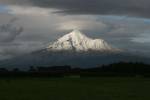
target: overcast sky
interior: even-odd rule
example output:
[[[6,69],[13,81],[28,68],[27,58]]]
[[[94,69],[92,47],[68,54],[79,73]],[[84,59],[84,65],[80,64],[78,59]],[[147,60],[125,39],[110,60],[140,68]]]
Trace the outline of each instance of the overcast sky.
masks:
[[[149,11],[150,7],[150,0],[0,0],[0,59],[4,59],[12,57],[29,52],[47,47],[49,43],[53,41],[74,29],[78,29],[89,36],[95,38],[104,38],[107,42],[115,47],[135,53],[139,52],[143,55],[150,57],[150,15]]]

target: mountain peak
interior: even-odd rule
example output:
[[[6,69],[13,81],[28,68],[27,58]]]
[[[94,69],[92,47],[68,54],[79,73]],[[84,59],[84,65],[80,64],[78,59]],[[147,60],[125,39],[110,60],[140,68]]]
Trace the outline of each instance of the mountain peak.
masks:
[[[88,50],[97,51],[113,51],[115,50],[102,39],[93,39],[88,37],[78,30],[74,29],[76,30],[74,30],[71,32],[63,36],[56,41],[51,45],[50,45],[46,48],[51,51],[51,50],[56,51],[67,50],[82,51],[90,51]]]
[[[80,34],[82,33],[78,30],[76,29],[72,29],[74,30],[70,33],[75,34]]]
[[[66,33],[66,38],[68,36],[73,39],[78,38],[78,39],[89,38],[87,36],[80,31],[76,29],[73,30],[73,31],[67,34]],[[63,35],[63,37],[64,37],[64,36]]]
[[[76,29],[73,30],[73,31],[68,34],[77,35],[84,35],[82,32]]]

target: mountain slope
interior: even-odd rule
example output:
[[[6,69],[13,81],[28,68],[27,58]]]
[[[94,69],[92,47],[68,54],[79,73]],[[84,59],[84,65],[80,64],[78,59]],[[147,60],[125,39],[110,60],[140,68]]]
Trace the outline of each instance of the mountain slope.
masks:
[[[27,69],[31,66],[58,66],[69,65],[73,67],[77,67],[86,68],[95,67],[101,65],[105,65],[118,62],[149,62],[149,59],[140,57],[138,56],[133,55],[126,53],[120,52],[122,53],[111,53],[89,52],[72,52],[64,51],[50,52],[45,49],[45,50],[38,51],[28,54],[19,57],[13,58],[15,59],[10,59],[2,61],[0,61],[0,67],[4,67],[10,69],[18,67],[18,68],[23,69]]]
[[[149,59],[140,57],[138,56],[123,52],[118,49],[114,48],[109,45],[102,39],[92,39],[86,36],[82,33],[76,30],[72,32],[68,34],[67,34],[61,38],[57,41],[50,45],[46,48],[42,50],[37,51],[11,59],[0,61],[0,67],[3,67],[11,69],[17,67],[21,69],[27,69],[31,66],[58,66],[69,65],[75,67],[80,67],[84,68],[91,67],[95,67],[99,65],[108,64],[121,61],[126,62],[149,62]]]

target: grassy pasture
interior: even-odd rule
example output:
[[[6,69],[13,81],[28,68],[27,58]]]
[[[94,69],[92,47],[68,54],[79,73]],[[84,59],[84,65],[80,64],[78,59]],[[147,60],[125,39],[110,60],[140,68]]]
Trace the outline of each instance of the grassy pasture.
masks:
[[[71,77],[66,78],[68,77],[64,78],[10,78],[12,79],[6,78],[1,78],[0,81],[0,100],[150,100],[150,79],[148,78],[139,78],[141,77],[133,78],[118,78],[109,77],[105,78],[87,78]]]

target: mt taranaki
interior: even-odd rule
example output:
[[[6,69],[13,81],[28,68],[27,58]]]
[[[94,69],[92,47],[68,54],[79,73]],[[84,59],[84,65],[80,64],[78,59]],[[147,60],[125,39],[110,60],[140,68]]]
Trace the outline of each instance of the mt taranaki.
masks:
[[[129,62],[135,62],[137,61],[142,62],[142,61],[146,62],[148,60],[147,59],[139,57],[139,56],[132,55],[124,51],[117,48],[115,48],[109,45],[105,40],[101,39],[93,39],[88,37],[81,32],[77,30],[75,30],[67,34],[60,38],[56,41],[52,43],[47,47],[41,50],[30,53],[25,55],[19,56],[14,58],[1,61],[0,62],[0,66],[2,67],[11,68],[15,68],[17,67],[21,69],[26,69],[30,66],[58,66],[69,65],[73,67],[80,67],[84,68],[91,67],[95,67],[104,64],[108,64],[116,62],[124,61]]]

